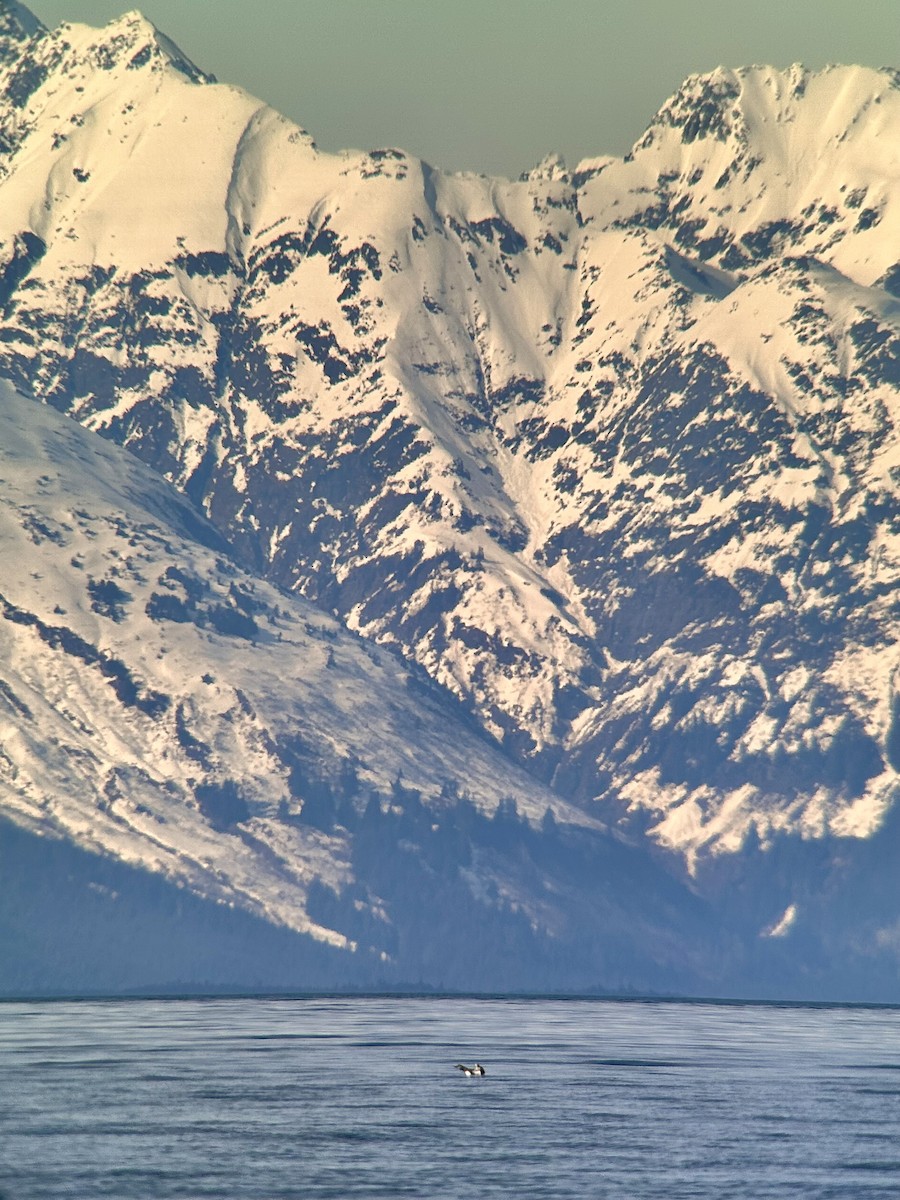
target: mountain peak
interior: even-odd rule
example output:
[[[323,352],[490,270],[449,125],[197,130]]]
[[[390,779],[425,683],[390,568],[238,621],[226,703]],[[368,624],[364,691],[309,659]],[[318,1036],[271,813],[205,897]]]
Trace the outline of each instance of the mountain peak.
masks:
[[[551,152],[546,155],[537,165],[521,176],[522,180],[537,181],[565,181],[569,179],[570,175],[563,156],[557,152]]]
[[[714,71],[689,75],[675,94],[662,106],[635,147],[632,154],[657,143],[667,128],[679,132],[682,145],[705,141],[732,143],[736,149],[759,137],[761,126],[768,125],[773,129],[787,127],[802,108],[811,113],[810,132],[835,128],[844,133],[853,125],[860,112],[884,92],[900,88],[900,75],[894,69],[832,64],[814,71],[796,62],[784,70],[764,63],[738,68],[715,67]]]
[[[30,10],[16,0],[0,0],[0,36],[13,38],[20,41],[26,40],[46,31],[44,26]]]
[[[46,33],[46,29],[36,17],[26,8],[15,0],[0,0],[0,69],[13,66],[23,56],[25,49],[32,40]]]
[[[662,106],[635,150],[642,149],[655,142],[655,135],[660,129],[671,128],[680,132],[682,143],[687,144],[707,138],[726,141],[736,132],[737,124],[742,119],[738,102],[741,92],[741,82],[736,72],[718,66],[712,73],[689,75],[676,93]]]
[[[135,8],[127,11],[120,16],[113,19],[104,27],[104,31],[117,30],[127,30],[135,33],[146,34],[157,38],[160,34],[159,28],[139,9]]]
[[[64,26],[60,28],[79,29],[82,43],[89,48],[92,59],[107,71],[118,65],[126,66],[131,70],[160,62],[175,69],[194,83],[213,83],[216,79],[203,71],[139,9],[132,9],[99,29],[88,25]]]
[[[116,20],[107,25],[103,32],[123,34],[128,38],[129,44],[136,45],[140,41],[153,48],[167,60],[170,65],[195,83],[215,83],[215,77],[202,71],[174,42],[163,33],[138,9],[132,9]]]

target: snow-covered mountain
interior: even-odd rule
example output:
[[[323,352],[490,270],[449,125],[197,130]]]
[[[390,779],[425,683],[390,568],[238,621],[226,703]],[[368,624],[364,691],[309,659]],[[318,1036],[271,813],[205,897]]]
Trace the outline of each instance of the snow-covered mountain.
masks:
[[[698,903],[641,853],[611,838],[590,818],[515,767],[423,676],[313,607],[245,573],[229,557],[220,537],[183,497],[129,453],[0,384],[0,544],[4,553],[0,598],[0,782],[3,818],[49,845],[61,841],[161,878],[185,893],[300,937],[276,964],[244,954],[223,981],[237,984],[248,969],[268,983],[370,982],[377,978],[500,987],[506,975],[533,987],[554,959],[561,978],[589,985],[611,967],[619,980],[657,971],[685,980],[684,959],[703,943]],[[160,984],[159,964],[112,976],[116,983]],[[9,968],[9,894],[0,905],[0,960]],[[82,891],[111,867],[81,858]],[[130,895],[149,886],[133,880],[100,889]],[[60,881],[30,879],[25,890],[56,889]],[[465,962],[473,945],[496,961]],[[645,935],[616,950],[635,924]],[[182,983],[206,978],[182,964]],[[587,860],[593,876],[572,887]]]
[[[625,159],[591,159],[571,171],[552,157],[518,181],[445,174],[395,149],[323,155],[308,135],[255,98],[208,78],[136,12],[99,31],[71,24],[49,32],[16,4],[0,3],[0,370],[20,388],[132,451],[199,505],[248,571],[308,600],[429,675],[529,777],[536,810],[561,801],[681,857],[699,890],[726,907],[741,895],[748,936],[766,927],[782,940],[825,937],[870,852],[886,867],[900,756],[896,692],[900,339],[899,75],[855,67],[723,70],[688,80]],[[896,896],[890,889],[855,914],[860,951],[896,982]]]

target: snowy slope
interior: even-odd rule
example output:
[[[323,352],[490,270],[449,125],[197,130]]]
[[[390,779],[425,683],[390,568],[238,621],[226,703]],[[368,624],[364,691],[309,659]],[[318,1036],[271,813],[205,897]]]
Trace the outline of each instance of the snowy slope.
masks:
[[[312,828],[284,823],[284,815],[303,814],[303,789],[350,771],[360,787],[388,797],[398,777],[433,801],[449,785],[490,810],[513,792],[524,814],[540,821],[552,798],[463,730],[447,738],[447,716],[422,689],[411,697],[408,671],[346,633],[333,620],[241,573],[222,552],[211,529],[149,470],[57,414],[4,389],[0,412],[3,512],[2,670],[4,810],[25,825],[62,831],[81,843],[180,877],[203,892],[239,899],[279,922],[308,930],[303,914],[304,887],[314,876],[339,883],[346,878],[346,848]],[[220,827],[242,823],[246,839],[222,838]]]
[[[130,449],[197,501],[246,567],[330,611],[346,626],[397,651],[457,698],[508,754],[582,810],[679,853],[704,887],[725,855],[805,839],[823,846],[885,836],[900,764],[896,715],[900,312],[899,90],[897,74],[854,67],[722,70],[687,80],[625,159],[596,158],[570,171],[552,157],[518,181],[446,174],[395,149],[323,155],[308,134],[240,90],[212,82],[136,12],[99,31],[72,25],[49,32],[2,4],[0,369],[20,387]]]
[[[483,985],[501,980],[498,939],[519,963],[507,964],[525,986],[535,986],[549,946],[565,979],[598,980],[604,970],[669,970],[698,938],[696,901],[638,852],[604,835],[595,822],[525,775],[450,708],[445,697],[388,653],[364,642],[308,603],[255,579],[233,564],[216,533],[178,493],[127,452],[3,385],[0,401],[0,540],[4,564],[0,603],[0,815],[24,830],[142,870],[189,892],[344,952],[325,980],[415,979],[461,983],[458,947],[477,948],[489,961],[466,974]],[[625,914],[647,930],[647,943],[616,948]],[[570,873],[588,858],[593,878],[571,889]],[[660,896],[668,896],[678,919],[658,913]],[[4,984],[16,956],[4,949]],[[159,984],[148,963],[140,984]],[[4,946],[4,914],[0,910],[0,951]],[[441,965],[429,960],[442,942]],[[583,943],[592,927],[599,944]]]

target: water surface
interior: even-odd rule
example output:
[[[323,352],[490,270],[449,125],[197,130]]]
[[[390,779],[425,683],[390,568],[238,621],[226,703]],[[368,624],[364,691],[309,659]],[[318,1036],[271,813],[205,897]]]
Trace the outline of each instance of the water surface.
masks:
[[[900,1010],[860,1008],[816,1008],[570,1000],[318,998],[10,1003],[0,1005],[0,1194],[3,1200],[201,1197],[248,1200],[387,1197],[675,1200],[798,1198],[865,1200],[900,1197]],[[486,1064],[486,1077],[466,1079],[453,1064],[478,1060]]]

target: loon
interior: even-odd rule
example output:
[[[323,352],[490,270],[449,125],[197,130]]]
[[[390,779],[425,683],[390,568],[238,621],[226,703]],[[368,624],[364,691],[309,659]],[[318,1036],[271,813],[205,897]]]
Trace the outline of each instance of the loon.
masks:
[[[470,1067],[460,1063],[456,1063],[456,1068],[462,1071],[467,1077],[476,1076],[481,1076],[485,1075],[485,1068],[479,1063],[474,1064],[476,1065]]]

